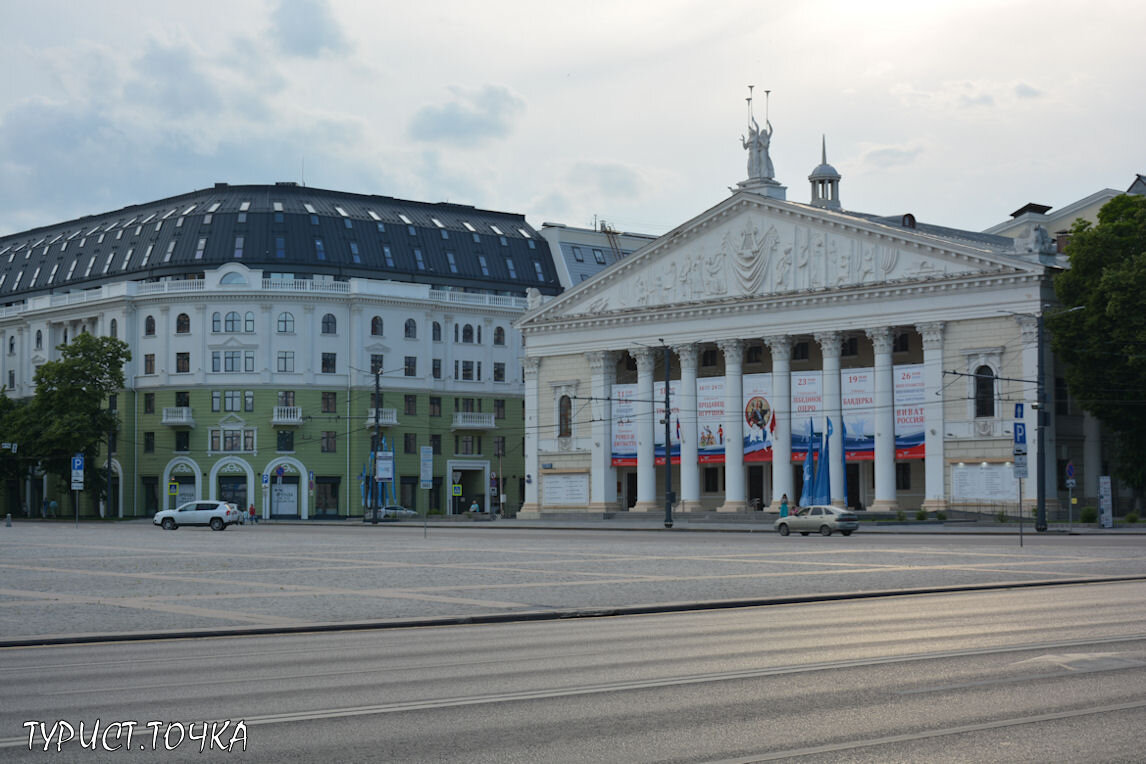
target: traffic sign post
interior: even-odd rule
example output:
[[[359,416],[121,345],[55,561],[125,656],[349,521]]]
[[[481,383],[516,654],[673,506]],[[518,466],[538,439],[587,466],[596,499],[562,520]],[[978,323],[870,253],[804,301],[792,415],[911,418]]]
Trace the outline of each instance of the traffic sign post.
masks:
[[[78,528],[79,491],[83,491],[84,485],[84,455],[82,453],[73,455],[71,462],[71,488],[74,493],[73,500],[75,516],[75,524]]]
[[[1028,477],[1026,430],[1025,422],[1020,421],[1023,417],[1023,403],[1015,403],[1015,421],[1013,425],[1013,476],[1018,482],[1018,492],[1019,530],[1020,546],[1023,546],[1024,510],[1022,500],[1022,481]]]

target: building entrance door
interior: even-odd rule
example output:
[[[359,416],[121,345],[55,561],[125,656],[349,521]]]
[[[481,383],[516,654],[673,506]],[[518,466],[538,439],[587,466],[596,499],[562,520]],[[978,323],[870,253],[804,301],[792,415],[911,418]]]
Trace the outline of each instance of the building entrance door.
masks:
[[[284,476],[280,485],[277,477],[272,479],[271,486],[271,500],[270,513],[272,517],[298,517],[300,513],[298,499],[298,476]]]

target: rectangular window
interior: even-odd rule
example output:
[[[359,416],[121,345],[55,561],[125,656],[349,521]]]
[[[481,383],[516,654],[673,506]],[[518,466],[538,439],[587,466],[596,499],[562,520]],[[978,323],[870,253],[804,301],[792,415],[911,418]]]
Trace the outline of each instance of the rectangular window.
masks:
[[[504,399],[494,399],[494,407],[495,419],[506,419],[506,403]]]
[[[321,437],[321,453],[335,453],[337,440],[335,431],[323,431]]]
[[[322,261],[326,259],[325,246],[322,238],[315,238],[315,247],[316,259]]]
[[[280,452],[289,452],[294,451],[294,432],[290,430],[281,430],[277,432],[276,445],[276,450]]]
[[[483,276],[488,276],[490,275],[486,258],[484,255],[478,255],[478,259],[480,268]]]
[[[242,403],[242,395],[241,391],[235,390],[227,390],[224,396],[224,410],[228,412],[235,412],[240,411]]]
[[[245,237],[240,235],[235,237],[234,244],[234,250],[233,255],[234,259],[242,259],[243,255]]]
[[[395,264],[390,247],[383,245],[383,253],[386,266],[390,268],[394,268]]]
[[[474,361],[462,361],[461,366],[461,376],[462,380],[471,381],[474,379]]]
[[[855,337],[849,337],[844,339],[841,345],[841,357],[853,357],[858,355],[858,339]]]
[[[349,247],[352,257],[352,261],[356,264],[360,264],[361,260],[359,248],[357,242],[349,242]]]
[[[253,372],[254,370],[255,360],[254,351],[244,351],[244,372]]]
[[[476,453],[474,449],[474,436],[470,435],[465,435],[460,437],[460,442],[458,445],[458,453],[464,455],[471,455]]]
[[[584,262],[584,257],[583,252],[580,247],[576,246],[572,246],[572,251],[574,258],[576,262]]]
[[[336,353],[322,353],[321,358],[321,373],[331,374],[336,373]]]
[[[444,254],[446,254],[448,265],[450,272],[455,274],[459,272],[456,261],[455,255],[452,251],[448,251]]]
[[[148,414],[154,414],[155,410],[155,393],[145,393],[143,399],[143,413]]]
[[[371,354],[370,359],[370,366],[371,374],[377,374],[383,371],[384,367],[384,356],[381,354]]]
[[[542,264],[538,261],[533,261],[534,266],[537,279],[539,282],[543,282],[545,280],[544,275]]]
[[[190,393],[186,391],[176,391],[174,395],[174,405],[177,407],[181,407],[185,408],[190,406]]]
[[[597,264],[604,265],[606,261],[602,249],[593,248],[594,259]]]
[[[223,351],[223,368],[224,372],[233,373],[241,371],[242,355],[242,351]]]
[[[514,261],[509,258],[505,258],[505,263],[511,279],[517,279],[517,276]]]
[[[278,372],[294,372],[295,368],[293,351],[279,351],[277,354],[277,360],[276,367]]]
[[[805,341],[794,343],[792,350],[792,360],[795,361],[809,360],[809,343]]]
[[[911,490],[911,462],[896,462],[896,486],[897,490]]]
[[[179,452],[189,452],[190,432],[185,430],[180,430],[175,432],[175,442],[174,451]]]
[[[286,391],[279,391],[277,395],[277,406],[295,406],[295,393],[292,389]]]
[[[416,433],[404,433],[404,453],[409,454],[417,454],[417,437]]]
[[[423,255],[420,249],[414,249],[414,253],[416,266],[418,270],[423,271],[425,270],[425,264],[424,260]]]
[[[155,374],[155,358],[154,354],[144,354],[144,374]]]
[[[321,396],[321,409],[322,413],[337,413],[337,392],[323,392]]]
[[[505,456],[505,442],[506,440],[504,436],[494,436],[494,456]]]
[[[432,359],[432,375],[434,379],[441,379],[442,369],[441,365],[442,363],[441,359]]]
[[[277,236],[275,239],[275,254],[277,259],[286,259],[286,254],[285,237]]]
[[[254,391],[244,391],[244,411],[249,412],[254,412]]]
[[[207,237],[200,237],[198,240],[196,249],[194,259],[199,260],[203,259],[204,254],[207,241]]]
[[[714,493],[719,491],[719,480],[720,472],[719,468],[713,467],[706,467],[704,470],[704,491],[707,493]]]
[[[501,362],[494,362],[494,382],[505,382],[505,363]]]
[[[144,453],[154,453],[155,449],[155,432],[144,432]]]
[[[441,417],[441,397],[429,397],[429,416],[434,417]]]
[[[412,416],[417,414],[417,396],[408,394],[404,396],[404,414]]]
[[[404,368],[405,376],[409,377],[413,377],[417,376],[417,356],[405,356],[404,363]]]
[[[221,409],[221,401],[222,397],[220,391],[212,391],[211,396],[211,412],[219,412]]]
[[[430,443],[433,455],[440,455],[442,452],[442,436],[439,434],[430,434]]]

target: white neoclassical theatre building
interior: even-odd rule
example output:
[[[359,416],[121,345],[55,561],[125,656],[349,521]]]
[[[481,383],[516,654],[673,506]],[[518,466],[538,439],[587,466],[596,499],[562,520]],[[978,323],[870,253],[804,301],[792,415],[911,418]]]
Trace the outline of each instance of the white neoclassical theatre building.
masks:
[[[1056,377],[1048,342],[1040,342],[1039,315],[1053,308],[1052,275],[1067,263],[1040,226],[1019,239],[923,224],[909,214],[886,217],[848,211],[840,204],[839,173],[824,160],[811,174],[811,202],[789,202],[767,159],[769,131],[750,141],[749,177],[727,198],[558,297],[533,296],[532,307],[517,323],[526,344],[526,476],[524,516],[573,512],[658,511],[665,502],[665,362],[669,360],[671,490],[677,511],[777,509],[785,494],[793,505],[804,500],[804,458],[828,469],[819,495],[838,505],[880,510],[985,508],[1034,503],[1037,460],[1044,459],[1047,506],[1058,509],[1063,468],[1072,462],[1078,478],[1075,496],[1095,497],[1102,463],[1097,425],[1072,406]],[[1028,437],[1029,479],[1015,478],[1013,463],[1017,403]],[[1044,437],[1042,454],[1035,438],[1039,371],[1043,378]]]

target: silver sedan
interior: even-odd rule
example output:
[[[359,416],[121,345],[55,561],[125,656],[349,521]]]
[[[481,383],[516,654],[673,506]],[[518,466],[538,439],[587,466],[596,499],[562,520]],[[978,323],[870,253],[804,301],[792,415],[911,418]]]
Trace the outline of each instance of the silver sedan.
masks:
[[[848,510],[826,505],[814,505],[802,508],[793,515],[779,518],[774,522],[774,528],[780,535],[785,536],[794,531],[806,536],[813,532],[817,532],[824,536],[829,536],[836,531],[847,537],[858,528],[858,517]]]

